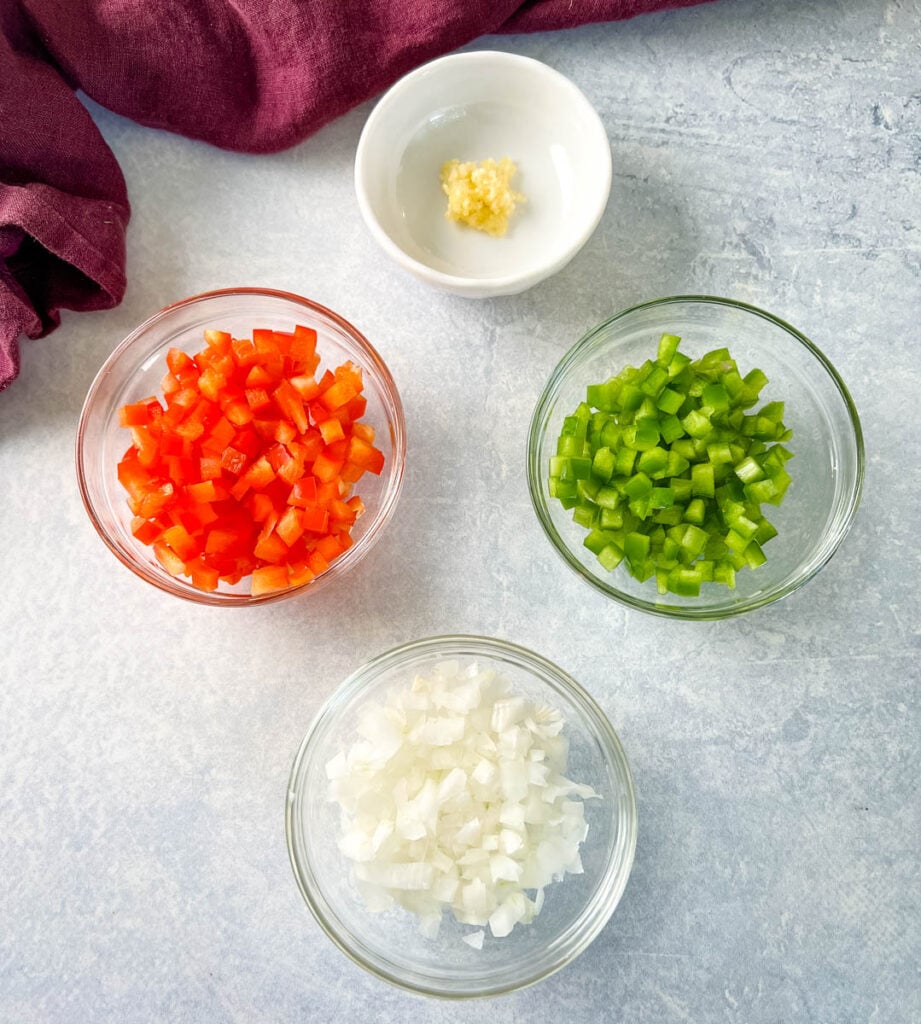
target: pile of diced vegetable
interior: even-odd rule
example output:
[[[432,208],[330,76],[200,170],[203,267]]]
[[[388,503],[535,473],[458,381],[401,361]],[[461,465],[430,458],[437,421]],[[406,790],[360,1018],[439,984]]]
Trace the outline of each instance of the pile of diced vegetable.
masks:
[[[231,586],[250,576],[253,596],[308,583],[352,544],[351,529],[365,508],[360,497],[350,495],[352,485],[367,471],[380,474],[385,460],[374,444],[374,429],[360,420],[366,409],[361,368],[348,362],[317,377],[320,361],[315,330],[298,325],[292,333],[258,329],[244,339],[213,328],[204,332],[206,348],[192,356],[176,347],[169,350],[161,400],[153,396],[120,408],[120,424],[131,432],[132,443],[118,464],[118,478],[128,493],[133,536],[152,547],[158,561],[171,575],[188,577],[195,588],[215,591],[222,580]]]
[[[716,349],[693,361],[679,350],[680,337],[664,333],[655,356],[638,368],[628,366],[609,380],[587,386],[586,399],[564,421],[555,456],[550,459],[549,491],[588,532],[583,542],[608,572],[623,564],[638,582],[655,577],[659,593],[695,597],[707,582],[734,587],[737,570],[757,567],[767,561],[762,546],[778,533],[762,511],[762,505],[780,505],[792,480],[785,467],[792,454],[784,445],[793,435],[783,422],[784,402],[772,401],[753,411],[768,380],[759,368],[742,375],[726,347]]]
[[[583,873],[579,849],[588,832],[582,800],[599,797],[591,787],[566,778],[568,740],[560,711],[518,695],[498,672],[472,661],[464,665],[452,660],[436,664],[432,671],[390,691],[385,701],[367,703],[358,718],[358,738],[325,766],[330,783],[329,798],[341,807],[340,850],[352,863],[355,880],[371,911],[384,911],[397,904],[417,915],[424,935],[436,937],[445,911],[478,930],[464,934],[463,942],[480,949],[487,925],[495,939],[508,935],[517,924],[529,924],[542,908],[545,888],[568,873]]]

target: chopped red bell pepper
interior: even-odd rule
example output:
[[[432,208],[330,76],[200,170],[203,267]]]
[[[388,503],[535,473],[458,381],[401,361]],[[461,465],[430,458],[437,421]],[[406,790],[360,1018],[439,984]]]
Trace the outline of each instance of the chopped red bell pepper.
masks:
[[[299,325],[291,333],[257,328],[251,338],[235,339],[224,330],[206,329],[204,349],[192,356],[175,347],[168,351],[161,398],[151,397],[121,407],[118,422],[130,431],[132,443],[117,467],[133,516],[130,531],[141,542],[152,547],[156,558],[171,575],[188,577],[195,588],[208,592],[250,576],[254,596],[307,584],[352,544],[351,530],[365,505],[350,487],[367,471],[380,474],[385,456],[374,445],[374,428],[360,420],[366,409],[361,369],[350,362],[317,377],[320,361],[315,330]]]

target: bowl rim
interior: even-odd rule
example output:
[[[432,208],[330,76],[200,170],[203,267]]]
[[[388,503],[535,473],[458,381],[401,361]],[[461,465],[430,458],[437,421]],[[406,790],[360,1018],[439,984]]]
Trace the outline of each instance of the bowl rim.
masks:
[[[91,497],[84,457],[87,424],[98,392],[119,361],[137,340],[176,311],[209,300],[241,296],[284,300],[306,308],[336,325],[360,346],[394,408],[393,422],[388,424],[394,457],[391,461],[393,478],[385,500],[372,521],[372,526],[349,550],[358,549],[358,554],[350,559],[353,565],[373,546],[383,525],[392,517],[401,492],[405,471],[406,437],[405,415],[400,395],[388,366],[364,334],[337,312],[311,299],[289,291],[255,286],[239,286],[206,291],[174,301],[148,317],[131,331],[108,355],[94,377],[83,403],[75,435],[74,450],[78,487],[85,510],[98,535],[119,561],[137,576],[165,593],[187,600],[194,604],[224,607],[248,607],[281,601],[314,588],[318,589],[333,579],[327,571],[302,585],[259,595],[196,591],[188,584],[177,584],[172,577],[161,577],[130,556],[112,539],[97,513]]]
[[[362,218],[376,242],[393,260],[423,280],[447,290],[478,292],[506,289],[532,279],[537,283],[561,269],[573,258],[596,229],[606,209],[611,189],[613,172],[610,139],[598,112],[582,90],[560,71],[537,59],[518,54],[492,49],[467,51],[446,55],[427,62],[402,77],[383,94],[366,120],[357,144],[354,165],[354,180],[357,201]],[[376,216],[364,181],[373,168],[368,155],[371,136],[388,110],[437,67],[455,63],[505,63],[543,76],[583,108],[592,126],[601,162],[596,168],[598,175],[596,198],[582,230],[564,250],[556,252],[551,258],[520,271],[493,277],[475,278],[438,270],[412,256],[394,241]]]
[[[527,481],[532,504],[544,533],[565,563],[582,579],[601,593],[629,607],[664,618],[703,621],[725,619],[769,605],[799,590],[826,566],[850,530],[862,496],[866,460],[863,433],[856,407],[846,385],[832,363],[811,340],[785,320],[752,304],[726,297],[689,294],[668,296],[642,302],[621,310],[590,329],[564,354],[551,373],[534,408],[528,430]],[[639,599],[605,582],[589,571],[572,553],[563,541],[551,520],[543,486],[544,472],[539,460],[540,426],[558,387],[582,352],[602,332],[618,321],[642,310],[664,307],[679,303],[721,306],[755,315],[780,328],[806,349],[826,372],[843,402],[852,428],[856,463],[854,484],[838,525],[837,537],[817,564],[776,591],[722,608],[669,605]]]
[[[296,752],[288,778],[285,811],[285,833],[290,864],[301,896],[324,933],[346,956],[369,973],[397,987],[423,995],[455,1001],[496,996],[529,987],[557,972],[578,957],[595,939],[611,919],[623,895],[633,867],[637,842],[637,803],[632,773],[621,740],[601,707],[584,687],[551,660],[525,647],[499,638],[468,634],[446,634],[429,636],[401,644],[373,657],[357,668],[328,696],[318,710]],[[300,856],[298,797],[298,778],[316,735],[346,706],[377,682],[381,672],[411,659],[416,654],[437,656],[441,652],[446,657],[481,656],[504,657],[522,667],[542,670],[541,682],[547,682],[574,703],[599,732],[622,791],[625,813],[618,818],[622,826],[608,852],[606,867],[579,918],[563,935],[572,934],[579,926],[584,929],[572,946],[551,965],[526,977],[506,984],[494,984],[477,991],[449,991],[423,979],[420,973],[414,981],[383,968],[362,953],[363,943],[350,944],[329,918],[327,901],[320,894],[307,858]]]

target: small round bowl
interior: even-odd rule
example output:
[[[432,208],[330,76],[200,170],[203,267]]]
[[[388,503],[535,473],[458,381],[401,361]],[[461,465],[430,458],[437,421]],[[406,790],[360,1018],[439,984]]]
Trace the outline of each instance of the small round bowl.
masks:
[[[830,559],[846,535],[859,503],[864,471],[864,446],[858,415],[848,391],[832,364],[805,336],[780,319],[753,306],[723,298],[682,296],[651,301],[622,311],[588,332],[564,357],[553,372],[537,404],[530,424],[527,471],[530,496],[544,531],[567,564],[599,591],[633,608],[663,616],[686,619],[718,619],[750,611],[787,596],[806,584]],[[796,455],[788,467],[793,481],[781,506],[763,506],[780,534],[765,545],[766,562],[754,570],[746,568],[736,574],[736,589],[705,582],[698,597],[658,596],[654,578],[639,584],[622,565],[609,574],[583,544],[586,533],[548,492],[549,463],[564,419],[585,397],[587,385],[606,380],[628,365],[639,366],[654,355],[662,332],[681,336],[681,351],[695,359],[714,347],[727,347],[743,375],[754,367],[762,369],[770,381],[762,393],[763,401],[785,401],[784,423],[794,431],[787,446]]]
[[[401,401],[388,368],[364,336],[339,315],[306,298],[285,292],[254,288],[236,288],[201,294],[172,304],[145,321],[117,346],[101,368],[87,395],[78,426],[76,442],[76,466],[81,496],[94,527],[117,558],[141,578],[166,592],[202,604],[225,606],[247,605],[283,599],[324,585],[350,571],[371,548],[394,512],[402,483],[405,457],[405,425]],[[161,393],[161,382],[167,370],[166,353],[172,346],[193,354],[204,348],[203,331],[207,328],[223,329],[238,337],[251,337],[254,327],[290,332],[297,323],[316,330],[321,369],[332,369],[350,359],[363,369],[367,410],[362,419],[376,428],[375,444],[386,457],[381,476],[366,473],[355,486],[367,509],[352,528],[353,545],[309,584],[251,597],[248,577],[234,587],[222,583],[214,593],[196,589],[187,578],[170,576],[155,558],[152,548],[137,541],[129,530],[132,516],[126,501],[126,492],[117,479],[117,464],[130,444],[130,434],[119,425],[118,410],[122,405]]]
[[[636,845],[636,807],[631,775],[621,744],[600,708],[574,680],[541,656],[499,640],[469,636],[443,636],[409,643],[373,659],[347,679],[320,710],[295,757],[287,794],[286,825],[288,848],[296,880],[307,905],[329,937],[353,960],[383,980],[420,993],[450,998],[485,996],[511,991],[543,979],[569,962],[588,946],[610,918],[627,884]],[[471,949],[460,937],[472,930],[445,912],[437,939],[424,938],[414,915],[398,908],[376,913],[367,909],[350,876],[349,865],[338,849],[339,812],[328,799],[327,762],[355,739],[358,714],[365,703],[383,701],[389,689],[408,687],[416,674],[426,674],[445,659],[497,670],[517,694],[551,705],[563,714],[570,743],[567,777],[590,785],[603,798],[587,800],[584,807],[590,830],[580,849],[585,874],[568,875],[546,888],[543,909],[529,925],[517,925],[507,937],[496,939],[488,930],[482,950]]]
[[[536,60],[499,51],[464,52],[435,60],[404,77],[385,94],[369,117],[356,148],[355,181],[359,209],[372,235],[390,257],[422,281],[447,292],[477,298],[520,293],[563,268],[591,236],[604,211],[611,186],[611,152],[606,132],[595,110],[573,82]],[[513,214],[507,235],[499,239],[446,220],[447,200],[441,188],[440,169],[447,160],[480,161],[508,157],[519,167],[511,186],[527,198]]]

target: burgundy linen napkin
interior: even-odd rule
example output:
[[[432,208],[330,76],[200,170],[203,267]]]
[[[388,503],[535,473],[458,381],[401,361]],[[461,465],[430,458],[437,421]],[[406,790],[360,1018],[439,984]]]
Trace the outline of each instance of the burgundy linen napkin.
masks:
[[[109,308],[120,302],[125,290],[125,232],[130,213],[124,180],[113,156],[73,90],[80,89],[103,106],[139,122],[242,152],[272,152],[291,146],[357,104],[383,90],[411,69],[487,33],[541,31],[628,17],[658,9],[689,6],[700,0],[424,0],[0,0],[0,391],[19,373],[18,336],[41,337],[58,325],[62,308],[81,310]]]

